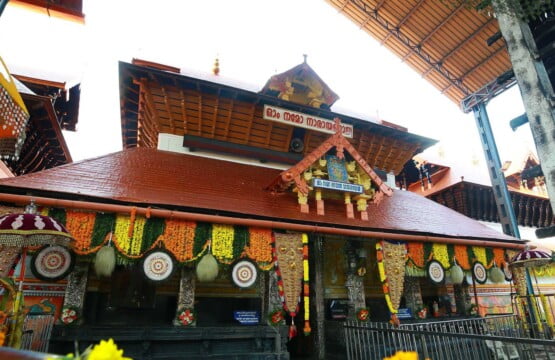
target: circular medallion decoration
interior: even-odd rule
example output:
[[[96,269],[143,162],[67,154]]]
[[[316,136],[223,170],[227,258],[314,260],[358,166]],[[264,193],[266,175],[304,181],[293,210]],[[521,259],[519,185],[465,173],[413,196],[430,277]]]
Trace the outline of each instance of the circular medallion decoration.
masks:
[[[427,273],[428,277],[435,285],[439,285],[443,283],[445,279],[445,271],[442,265],[437,260],[433,260],[428,263],[427,268]]]
[[[255,264],[248,260],[241,260],[236,263],[233,267],[232,272],[232,277],[233,281],[238,287],[243,288],[248,288],[254,285],[257,279],[258,272]]]
[[[476,261],[473,265],[472,270],[473,276],[476,281],[480,284],[484,284],[486,282],[487,278],[487,272],[485,266],[481,263]]]
[[[163,250],[159,249],[150,252],[146,254],[142,262],[142,267],[145,275],[149,280],[158,282],[166,280],[172,275],[175,268],[173,258],[171,254]]]
[[[57,245],[51,246],[47,245],[38,250],[33,257],[31,263],[31,271],[36,278],[47,281],[54,281],[59,280],[67,276],[72,269],[74,262],[74,254],[68,249],[62,246]]]
[[[513,275],[511,270],[508,264],[509,263],[504,263],[502,268],[505,278],[505,280],[509,282],[513,280]]]

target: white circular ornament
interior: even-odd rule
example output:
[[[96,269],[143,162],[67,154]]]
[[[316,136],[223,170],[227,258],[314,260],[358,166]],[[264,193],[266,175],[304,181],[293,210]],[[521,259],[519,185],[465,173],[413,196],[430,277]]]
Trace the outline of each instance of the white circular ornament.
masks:
[[[150,280],[158,282],[163,281],[167,279],[172,275],[175,268],[173,259],[171,255],[165,251],[160,250],[156,250],[147,254],[144,258],[142,263],[145,276]]]
[[[69,249],[59,245],[52,246],[46,246],[40,249],[34,256],[31,262],[31,270],[34,275],[41,280],[52,281],[60,280],[68,275],[72,268],[74,263],[74,257]]]
[[[255,264],[250,261],[246,260],[242,260],[237,262],[233,267],[232,272],[232,277],[233,281],[238,287],[243,288],[248,288],[254,285],[257,279],[258,271]]]
[[[476,262],[473,264],[472,271],[475,280],[480,284],[484,284],[487,280],[487,272],[485,266],[480,262]]]
[[[434,284],[439,285],[443,283],[445,279],[445,271],[442,265],[437,260],[433,260],[428,263],[427,268],[427,273],[428,277]]]

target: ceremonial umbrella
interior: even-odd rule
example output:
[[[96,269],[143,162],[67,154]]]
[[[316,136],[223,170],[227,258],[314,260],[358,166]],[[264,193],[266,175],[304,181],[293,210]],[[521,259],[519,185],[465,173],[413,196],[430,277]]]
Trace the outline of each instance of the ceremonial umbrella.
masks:
[[[32,203],[26,207],[25,213],[16,213],[0,216],[0,246],[13,249],[23,249],[23,253],[21,257],[21,268],[19,278],[19,284],[17,294],[14,303],[14,320],[11,325],[9,346],[19,348],[21,344],[21,333],[23,322],[22,310],[23,300],[23,294],[22,287],[25,274],[25,260],[28,246],[59,245],[65,247],[72,247],[73,239],[64,226],[54,219],[48,216],[36,214],[36,206]],[[55,255],[51,257],[50,261],[54,260],[55,266],[59,269],[59,262],[56,258],[60,256]],[[68,268],[64,264],[64,269]]]
[[[528,248],[518,253],[512,258],[510,262],[511,266],[520,267],[537,267],[545,265],[552,261],[552,256],[545,251],[537,249],[528,249]]]

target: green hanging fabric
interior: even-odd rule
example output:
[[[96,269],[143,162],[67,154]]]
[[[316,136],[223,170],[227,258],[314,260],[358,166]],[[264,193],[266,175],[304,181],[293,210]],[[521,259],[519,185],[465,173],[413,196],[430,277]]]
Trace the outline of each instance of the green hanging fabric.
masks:
[[[101,244],[104,240],[107,234],[113,230],[115,226],[116,215],[113,213],[97,213],[96,216],[91,238],[91,248],[95,247]]]
[[[64,226],[66,226],[66,210],[62,208],[50,208],[48,213],[48,217],[49,216],[54,219],[60,223]]]
[[[162,218],[150,218],[145,220],[146,222],[143,231],[143,235],[141,245],[141,254],[148,250],[152,245],[165,230],[165,220]]]
[[[207,240],[211,238],[212,234],[212,224],[203,222],[198,222],[195,229],[195,232],[193,248],[193,256],[196,257],[202,250]]]
[[[234,260],[239,258],[243,252],[248,242],[249,238],[249,232],[248,227],[245,226],[235,225],[234,228],[233,252],[233,258]]]

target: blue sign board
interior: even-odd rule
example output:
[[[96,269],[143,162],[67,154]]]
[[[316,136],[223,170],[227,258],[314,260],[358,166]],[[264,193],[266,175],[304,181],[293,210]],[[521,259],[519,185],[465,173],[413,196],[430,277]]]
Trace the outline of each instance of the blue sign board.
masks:
[[[341,182],[321,179],[316,178],[313,181],[313,186],[318,188],[322,188],[347,192],[358,193],[363,193],[363,188],[361,185]]]
[[[247,325],[254,325],[258,324],[260,320],[260,316],[258,311],[233,311],[234,319],[238,321],[240,324]]]
[[[410,308],[399,308],[398,311],[397,315],[398,319],[402,320],[403,319],[412,319],[413,317],[412,313]]]

